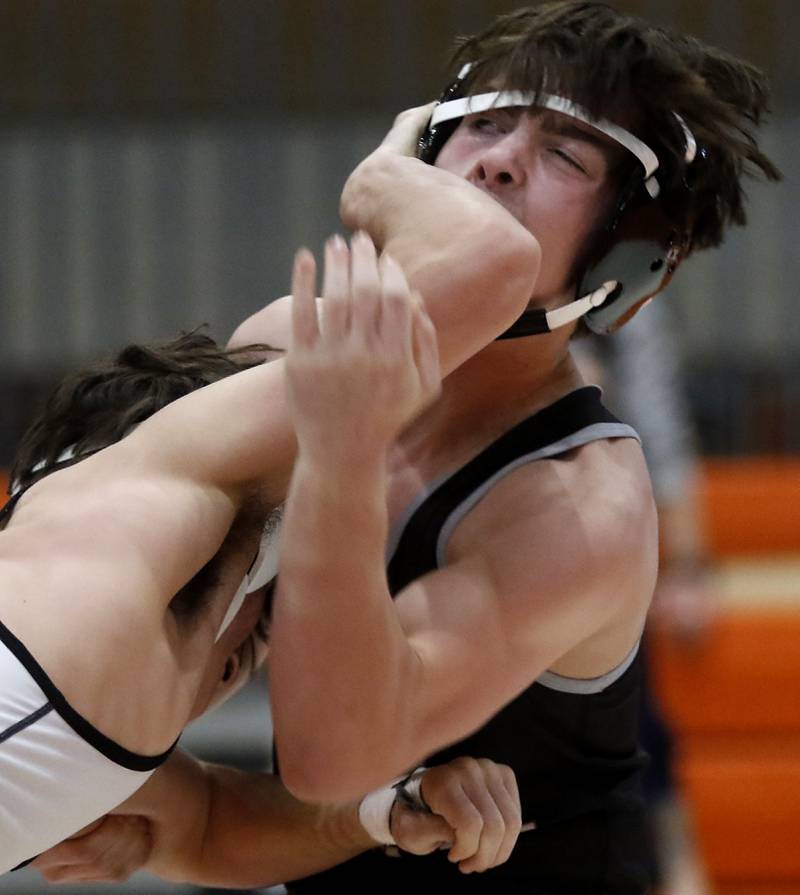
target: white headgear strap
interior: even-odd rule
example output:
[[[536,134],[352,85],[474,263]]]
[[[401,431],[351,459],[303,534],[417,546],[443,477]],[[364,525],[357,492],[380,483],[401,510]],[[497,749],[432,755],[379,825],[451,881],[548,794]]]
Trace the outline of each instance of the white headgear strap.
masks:
[[[536,95],[530,92],[514,91],[493,91],[452,100],[439,104],[434,111],[429,125],[433,127],[443,122],[471,114],[477,114],[492,109],[535,105],[575,118],[609,137],[633,154],[644,167],[645,186],[652,199],[659,195],[659,185],[654,175],[659,166],[658,158],[653,150],[627,130],[605,119],[596,119],[584,108],[563,97],[547,93]],[[682,128],[694,144],[694,139],[683,121],[679,118]]]
[[[240,584],[226,612],[216,637],[217,642],[231,624],[241,608],[247,595],[259,589],[271,581],[277,575],[280,545],[280,520],[270,516],[262,534],[257,555],[252,565]]]

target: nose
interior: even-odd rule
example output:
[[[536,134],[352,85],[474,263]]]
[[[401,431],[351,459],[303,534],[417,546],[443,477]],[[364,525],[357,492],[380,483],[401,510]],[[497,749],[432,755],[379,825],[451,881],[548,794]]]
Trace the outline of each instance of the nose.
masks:
[[[476,163],[476,180],[488,189],[506,189],[512,186],[522,186],[527,176],[524,162],[525,156],[524,152],[526,144],[524,139],[523,128],[518,127],[503,135],[486,148]]]

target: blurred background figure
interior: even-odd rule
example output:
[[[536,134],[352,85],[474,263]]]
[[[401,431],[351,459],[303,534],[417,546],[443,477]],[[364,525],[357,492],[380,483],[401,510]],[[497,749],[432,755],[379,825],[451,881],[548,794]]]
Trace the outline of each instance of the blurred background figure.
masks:
[[[673,641],[680,651],[699,650],[715,616],[717,601],[707,544],[706,525],[698,489],[701,472],[696,436],[686,396],[681,347],[667,302],[652,302],[619,332],[607,337],[577,340],[573,350],[586,379],[603,387],[605,400],[618,416],[631,423],[640,434],[653,485],[660,525],[660,571],[647,626]],[[654,876],[661,884],[660,895],[707,895],[710,891],[674,767],[681,745],[669,728],[649,673],[646,678],[641,717],[641,740],[651,759],[644,779],[649,815]],[[646,635],[643,654],[648,656]]]
[[[7,0],[0,22],[0,472],[7,463],[37,401],[65,372],[131,342],[152,342],[205,322],[219,341],[268,297],[287,293],[292,254],[302,242],[317,250],[337,225],[338,194],[349,171],[377,143],[398,111],[435,97],[443,84],[442,64],[453,33],[474,33],[495,15],[523,5],[513,0],[119,0]],[[651,414],[657,427],[683,418],[663,465],[654,455],[669,436],[652,435],[606,384],[610,406],[642,429],[656,480],[665,542],[664,573],[653,615],[681,637],[662,637],[655,624],[648,646],[660,701],[680,744],[675,769],[711,891],[720,895],[788,895],[800,892],[800,759],[797,755],[800,609],[800,306],[795,295],[800,276],[800,155],[800,6],[793,0],[613,0],[611,5],[702,38],[757,64],[772,80],[774,112],[764,145],[786,177],[778,188],[751,187],[748,230],[732,232],[721,250],[692,258],[667,295],[639,315],[642,326],[666,332],[651,315],[668,314],[682,356],[684,389],[669,387],[683,411]],[[269,735],[250,706],[265,695],[258,685],[184,740],[206,757],[253,767],[266,764]],[[0,878],[0,892],[39,893],[46,887],[34,873]],[[125,887],[142,895],[165,891],[149,879],[137,878]]]

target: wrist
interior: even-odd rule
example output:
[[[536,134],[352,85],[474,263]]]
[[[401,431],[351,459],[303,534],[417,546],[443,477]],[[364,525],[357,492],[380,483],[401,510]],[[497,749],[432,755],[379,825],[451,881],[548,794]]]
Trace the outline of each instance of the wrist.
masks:
[[[392,830],[392,815],[395,804],[402,804],[414,811],[431,812],[421,794],[421,782],[427,769],[421,766],[406,776],[399,778],[365,796],[359,804],[358,813],[360,824],[375,845],[392,846],[397,845]]]
[[[361,480],[370,481],[385,477],[386,471],[388,447],[368,440],[334,442],[330,440],[311,439],[307,441],[299,438],[295,469],[308,476],[320,476],[332,483],[342,476],[349,482]]]

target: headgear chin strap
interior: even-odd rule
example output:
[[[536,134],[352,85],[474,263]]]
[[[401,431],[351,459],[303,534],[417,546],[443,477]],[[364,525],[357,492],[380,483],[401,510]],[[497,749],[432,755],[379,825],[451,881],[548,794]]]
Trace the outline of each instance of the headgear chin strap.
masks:
[[[280,545],[281,520],[269,516],[262,533],[257,554],[250,568],[240,584],[229,605],[214,641],[218,641],[236,617],[244,602],[247,595],[266,585],[277,575]]]
[[[612,218],[580,280],[577,300],[552,312],[530,308],[499,339],[546,333],[584,316],[588,328],[597,333],[608,333],[622,325],[645,303],[667,285],[678,265],[691,246],[688,233],[679,233],[655,199],[660,195],[660,185],[656,176],[660,163],[657,155],[649,146],[625,129],[607,120],[594,118],[586,109],[561,96],[517,91],[495,91],[463,97],[464,80],[473,66],[467,63],[461,70],[456,80],[445,92],[435,109],[428,127],[419,140],[418,157],[431,164],[464,116],[492,109],[535,105],[575,118],[607,136],[630,152],[642,166],[642,176],[624,190]],[[673,114],[683,133],[685,146],[684,161],[689,166],[697,156],[697,141],[678,113]]]
[[[512,326],[498,337],[499,340],[542,334],[550,332],[576,320],[602,305],[606,300],[619,287],[617,281],[608,281],[591,293],[562,307],[549,311],[539,308],[528,309],[523,314]]]

